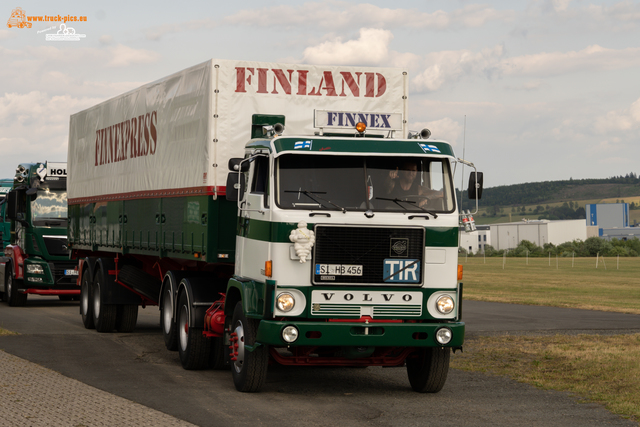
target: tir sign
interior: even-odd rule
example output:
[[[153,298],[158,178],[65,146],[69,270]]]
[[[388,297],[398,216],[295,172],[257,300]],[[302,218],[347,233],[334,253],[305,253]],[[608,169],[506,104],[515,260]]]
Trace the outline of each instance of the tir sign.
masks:
[[[421,275],[420,260],[414,259],[384,259],[383,280],[384,282],[395,283],[420,283]]]

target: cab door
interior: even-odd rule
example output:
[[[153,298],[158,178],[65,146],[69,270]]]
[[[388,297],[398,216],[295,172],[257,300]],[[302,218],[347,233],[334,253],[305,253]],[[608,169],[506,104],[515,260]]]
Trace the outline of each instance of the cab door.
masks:
[[[245,196],[240,203],[238,230],[237,260],[240,253],[240,259],[237,263],[240,267],[239,276],[263,282],[266,280],[265,271],[265,262],[271,259],[270,243],[271,239],[271,214],[269,198],[269,157],[265,155],[259,155],[251,162]]]

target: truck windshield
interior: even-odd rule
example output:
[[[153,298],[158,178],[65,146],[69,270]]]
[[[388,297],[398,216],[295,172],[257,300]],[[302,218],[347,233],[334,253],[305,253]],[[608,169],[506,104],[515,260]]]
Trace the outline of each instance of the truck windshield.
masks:
[[[48,219],[62,219],[67,218],[67,190],[38,189],[36,199],[31,201],[31,211],[32,221]]]
[[[451,174],[448,160],[440,158],[418,157],[393,157],[314,155],[287,154],[278,158],[276,174],[276,202],[279,207],[285,209],[363,211],[371,209],[375,211],[450,212],[454,211],[453,188]]]

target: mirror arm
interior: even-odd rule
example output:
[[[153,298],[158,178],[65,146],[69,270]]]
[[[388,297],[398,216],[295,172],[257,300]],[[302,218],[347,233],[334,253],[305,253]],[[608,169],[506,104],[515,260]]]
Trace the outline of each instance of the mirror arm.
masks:
[[[476,204],[475,211],[471,213],[473,214],[471,215],[475,215],[477,214],[479,210],[478,193],[479,184],[477,181],[477,169],[473,163],[462,159],[457,157],[457,161],[474,169],[474,173],[476,177],[475,184],[475,193],[476,195],[475,200]]]

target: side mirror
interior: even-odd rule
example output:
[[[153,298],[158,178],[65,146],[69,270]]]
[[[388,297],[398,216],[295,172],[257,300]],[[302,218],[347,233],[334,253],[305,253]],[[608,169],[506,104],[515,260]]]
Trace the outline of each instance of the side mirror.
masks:
[[[18,191],[11,191],[7,193],[6,200],[7,205],[6,212],[6,217],[13,220],[16,220],[18,215]]]
[[[244,178],[243,174],[236,172],[230,172],[227,177],[226,188],[226,199],[229,201],[237,202],[244,193],[245,191],[245,185]]]
[[[30,197],[31,201],[33,201],[37,199],[37,188],[28,188],[30,189],[26,190],[26,195]]]
[[[472,200],[476,200],[476,193],[477,195],[477,199],[481,199],[482,195],[483,185],[483,172],[472,172],[469,177],[468,192],[468,198]]]
[[[241,158],[231,158],[228,163],[228,167],[230,171],[234,172],[238,172],[238,169],[241,168],[240,172],[245,172],[249,171],[250,163],[251,162],[247,161],[243,163],[241,162],[245,159]]]

